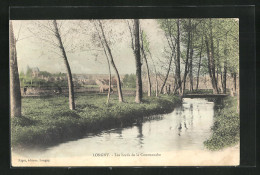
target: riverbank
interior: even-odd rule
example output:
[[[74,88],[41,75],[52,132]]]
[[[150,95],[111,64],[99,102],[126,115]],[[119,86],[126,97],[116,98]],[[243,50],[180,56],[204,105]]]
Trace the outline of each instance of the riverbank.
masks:
[[[33,146],[34,145],[53,145],[57,143],[75,139],[82,137],[88,132],[98,132],[98,131],[115,127],[119,127],[130,126],[142,119],[142,117],[151,115],[168,113],[172,111],[176,105],[182,101],[178,97],[169,95],[163,95],[159,98],[153,97],[144,97],[143,103],[137,105],[134,101],[135,96],[127,96],[124,103],[118,103],[117,96],[112,94],[110,104],[106,104],[106,100],[107,96],[104,94],[96,94],[78,93],[75,98],[76,104],[76,110],[72,111],[68,109],[68,98],[62,95],[50,97],[28,97],[22,99],[22,113],[23,117],[11,119],[11,141],[12,147],[20,148],[25,145]]]
[[[216,110],[214,118],[215,118],[214,124],[212,128],[213,132],[212,136],[207,140],[204,143],[207,148],[211,150],[219,150],[228,147],[236,145],[239,143],[240,135],[240,119],[239,115],[237,111],[237,101],[236,97],[229,97],[231,96],[224,98],[222,102],[220,104],[216,104]]]

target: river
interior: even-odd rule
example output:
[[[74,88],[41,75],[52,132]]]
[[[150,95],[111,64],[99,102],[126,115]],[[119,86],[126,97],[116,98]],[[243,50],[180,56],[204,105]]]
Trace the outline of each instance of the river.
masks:
[[[208,151],[204,146],[203,142],[211,136],[212,132],[211,128],[214,123],[214,102],[209,102],[207,99],[197,98],[192,99],[188,98],[184,98],[181,106],[175,108],[173,112],[167,114],[144,117],[142,122],[136,123],[133,126],[124,128],[115,128],[110,130],[106,130],[99,133],[87,133],[84,138],[64,143],[41,150],[26,150],[20,155],[34,159],[41,157],[49,160],[54,159],[66,159],[70,162],[75,159],[67,159],[70,158],[76,158],[76,162],[83,156],[86,160],[91,160],[91,162],[87,161],[84,165],[92,165],[95,161],[99,166],[110,164],[105,162],[112,160],[121,162],[126,161],[126,165],[137,165],[135,164],[131,164],[131,160],[136,163],[141,160],[136,159],[136,155],[143,155],[144,159],[148,156],[159,156],[158,160],[163,158],[168,159],[169,153],[176,156],[181,153],[181,155],[188,158],[188,159],[193,157],[199,159],[199,155],[208,154],[207,156],[212,156],[211,154],[215,154]],[[161,162],[167,164],[166,160],[162,159]],[[125,160],[121,157],[132,157]],[[106,157],[110,157],[110,159],[105,159]],[[153,158],[153,162],[157,158]],[[194,151],[198,153],[194,154],[193,155]],[[109,165],[114,165],[113,163]]]

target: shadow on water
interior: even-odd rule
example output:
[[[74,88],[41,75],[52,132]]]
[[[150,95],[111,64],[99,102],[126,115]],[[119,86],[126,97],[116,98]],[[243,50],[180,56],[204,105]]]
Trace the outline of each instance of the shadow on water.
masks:
[[[121,139],[123,138],[122,133],[123,128],[119,128],[115,130],[115,134],[116,132],[118,134],[118,138]]]
[[[31,150],[46,151],[51,147],[70,142],[80,140],[80,139],[98,137],[104,134],[104,133],[111,134],[109,133],[114,133],[118,134],[118,139],[123,139],[123,136],[122,131],[126,129],[130,129],[136,127],[138,131],[138,135],[136,137],[140,146],[141,149],[142,147],[144,137],[143,132],[143,124],[155,121],[159,121],[164,119],[163,115],[158,114],[158,115],[147,116],[143,117],[136,118],[135,122],[130,122],[122,123],[117,127],[110,128],[104,129],[104,127],[100,127],[103,129],[95,128],[91,131],[87,130],[78,129],[73,129],[74,132],[73,135],[64,136],[57,138],[59,139],[54,139],[50,142],[42,143],[44,144],[28,145],[24,145],[21,147],[13,148],[14,151],[20,152],[24,150]]]
[[[143,130],[142,126],[143,128],[143,123],[138,123],[140,124],[137,124],[138,135],[137,135],[139,146],[141,149],[143,146],[143,138],[144,140],[143,136],[144,138],[143,134]]]

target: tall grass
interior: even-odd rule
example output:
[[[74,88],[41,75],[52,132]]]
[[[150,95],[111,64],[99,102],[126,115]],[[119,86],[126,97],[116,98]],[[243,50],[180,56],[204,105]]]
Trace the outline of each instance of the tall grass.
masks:
[[[239,115],[237,112],[237,102],[236,97],[227,97],[225,98],[224,98],[222,103],[220,103],[220,105],[216,107],[215,114],[215,120],[214,124],[212,128],[213,132],[212,136],[207,140],[204,143],[207,148],[211,150],[219,150],[229,146],[233,146],[237,144],[239,142],[240,136],[240,120]]]

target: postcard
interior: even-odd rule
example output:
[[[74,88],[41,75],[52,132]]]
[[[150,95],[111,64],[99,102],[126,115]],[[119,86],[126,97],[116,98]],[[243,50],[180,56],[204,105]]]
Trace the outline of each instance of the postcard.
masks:
[[[239,18],[173,18],[169,19],[129,19],[57,20],[9,20],[10,77],[11,166],[16,167],[63,167],[81,166],[85,167],[100,166],[232,166],[238,166],[240,162],[239,67]]]

